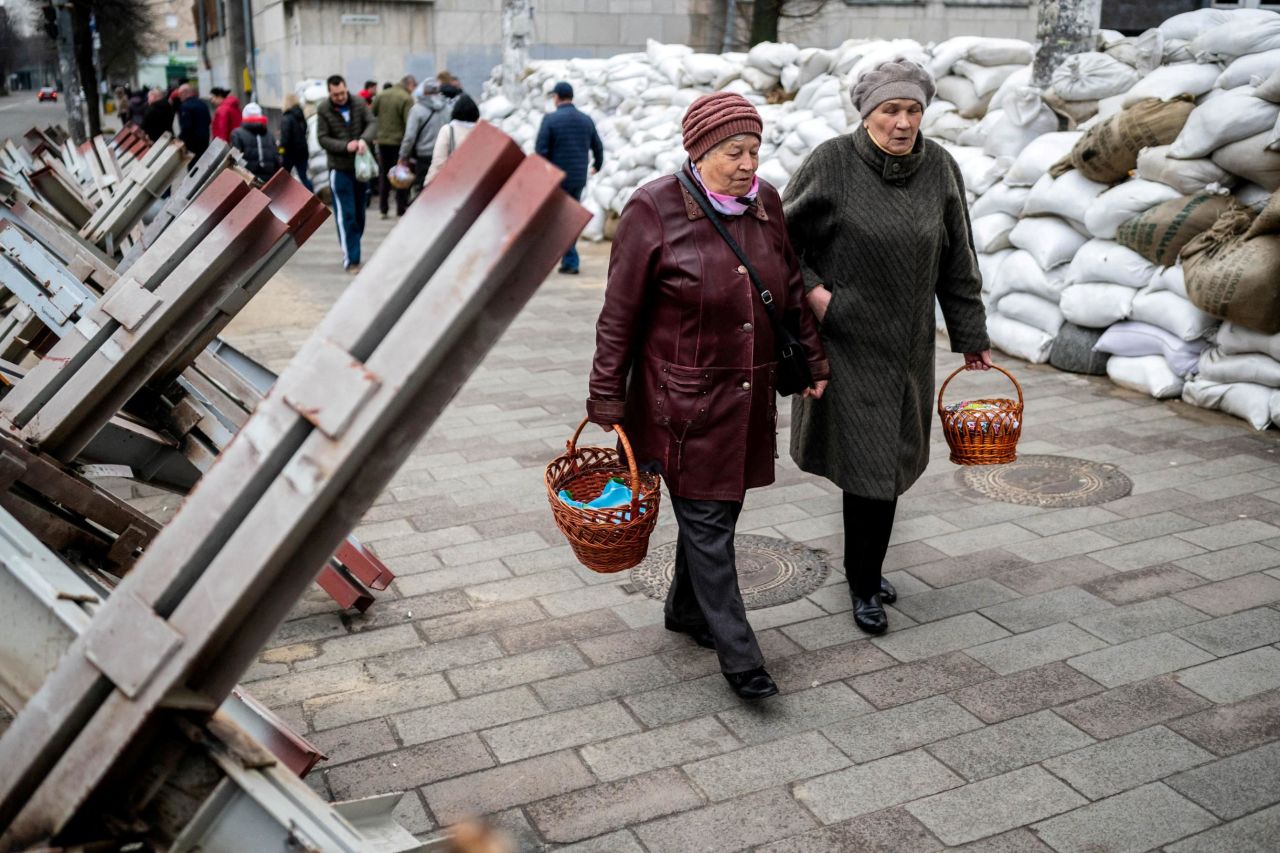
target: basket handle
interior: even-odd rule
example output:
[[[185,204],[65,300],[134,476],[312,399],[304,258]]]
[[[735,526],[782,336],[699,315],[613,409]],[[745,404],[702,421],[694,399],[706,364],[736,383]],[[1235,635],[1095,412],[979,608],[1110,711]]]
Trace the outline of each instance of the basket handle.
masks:
[[[630,475],[632,496],[631,509],[631,516],[633,520],[638,518],[640,490],[640,477],[638,468],[630,442],[620,424],[613,424],[614,429],[623,448]],[[570,458],[574,457],[578,440],[589,421],[585,417],[578,426],[570,440],[566,443],[567,453]]]
[[[963,365],[952,372],[943,383],[938,393],[938,397],[937,406],[939,413],[943,413],[943,400],[946,388],[953,379],[962,372],[966,370],[966,366]],[[1024,404],[1023,393],[1021,385],[1011,373],[998,365],[992,364],[991,367],[1003,374],[1011,381],[1017,392],[1019,405]]]

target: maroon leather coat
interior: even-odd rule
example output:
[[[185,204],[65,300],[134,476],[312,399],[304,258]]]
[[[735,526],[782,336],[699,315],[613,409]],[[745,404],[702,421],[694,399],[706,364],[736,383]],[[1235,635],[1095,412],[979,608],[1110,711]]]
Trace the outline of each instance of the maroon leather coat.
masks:
[[[741,501],[746,489],[772,484],[777,451],[774,336],[767,313],[743,266],[675,176],[662,177],[638,189],[624,209],[614,238],[604,305],[597,324],[597,344],[589,386],[587,417],[597,424],[622,423],[641,465],[657,465],[673,494],[690,499]],[[799,316],[800,338],[808,352],[815,381],[830,376],[814,316],[805,302],[801,271],[784,223],[778,191],[762,181],[756,206],[742,216],[721,218],[775,298],[774,307],[783,316]]]

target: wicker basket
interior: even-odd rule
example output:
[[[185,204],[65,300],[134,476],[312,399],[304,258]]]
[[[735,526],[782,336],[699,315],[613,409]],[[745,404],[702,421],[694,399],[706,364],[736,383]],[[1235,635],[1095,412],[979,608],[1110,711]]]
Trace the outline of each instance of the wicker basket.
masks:
[[[621,426],[615,424],[615,430],[626,455],[625,464],[615,448],[578,447],[577,442],[588,421],[584,419],[566,445],[566,452],[548,464],[545,474],[547,494],[556,524],[568,540],[578,560],[589,569],[601,573],[615,573],[637,566],[647,554],[649,538],[657,520],[661,495],[659,475],[639,472],[630,444]],[[628,475],[633,499],[630,506],[610,509],[578,508],[564,503],[557,494],[565,488],[579,500],[588,501],[598,496],[610,479]]]
[[[948,383],[966,368],[957,368],[943,383],[938,395],[938,411],[944,435],[950,448],[952,462],[961,465],[984,465],[1009,463],[1016,459],[1016,446],[1021,434],[1024,405],[1022,387],[1008,371],[992,364],[1012,382],[1018,394],[1017,401],[1006,398],[983,398],[969,402],[992,405],[988,410],[947,411],[942,402]]]

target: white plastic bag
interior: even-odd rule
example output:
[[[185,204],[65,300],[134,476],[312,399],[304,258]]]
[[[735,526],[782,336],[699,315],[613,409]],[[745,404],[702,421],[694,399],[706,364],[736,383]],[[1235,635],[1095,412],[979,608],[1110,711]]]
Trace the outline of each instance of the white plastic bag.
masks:
[[[367,147],[362,151],[358,152],[354,159],[354,175],[356,180],[363,183],[367,183],[379,175],[378,164]]]
[[[1148,285],[1158,267],[1133,250],[1110,240],[1094,239],[1084,244],[1076,253],[1070,264],[1066,279],[1069,284],[1093,282],[1118,284],[1140,290]]]
[[[1067,321],[1088,328],[1105,328],[1128,318],[1136,292],[1132,289],[1121,285],[1102,283],[1082,283],[1068,286],[1063,290],[1059,305]]]
[[[1022,219],[1009,235],[1011,244],[1030,253],[1042,270],[1050,270],[1058,266],[1068,263],[1087,239],[1063,220],[1053,217],[1032,217]]]
[[[1112,356],[1107,363],[1107,375],[1116,384],[1143,393],[1158,399],[1169,399],[1179,397],[1183,389],[1183,380],[1174,374],[1163,357],[1158,356],[1127,357],[1123,356]]]
[[[1220,320],[1202,311],[1185,298],[1167,290],[1145,290],[1135,295],[1130,316],[1133,320],[1150,324],[1166,330],[1184,340],[1189,341],[1203,338],[1219,326]]]
[[[1180,197],[1181,193],[1165,184],[1141,179],[1132,179],[1098,195],[1085,213],[1085,226],[1093,236],[1109,240],[1114,239],[1117,229],[1120,225],[1156,205]]]

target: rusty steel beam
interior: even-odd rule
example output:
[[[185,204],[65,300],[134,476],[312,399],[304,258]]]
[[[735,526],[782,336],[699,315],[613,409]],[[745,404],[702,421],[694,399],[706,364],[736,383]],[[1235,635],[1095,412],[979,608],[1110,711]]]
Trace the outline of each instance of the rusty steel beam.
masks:
[[[559,189],[563,173],[536,157],[525,158],[511,138],[482,122],[366,265],[214,466],[0,740],[0,826],[13,821],[0,839],[10,847],[62,837],[63,830],[127,807],[134,747],[165,730],[168,704],[179,700],[189,710],[196,696],[213,705],[224,698],[326,559],[335,550],[589,219],[586,211]]]

